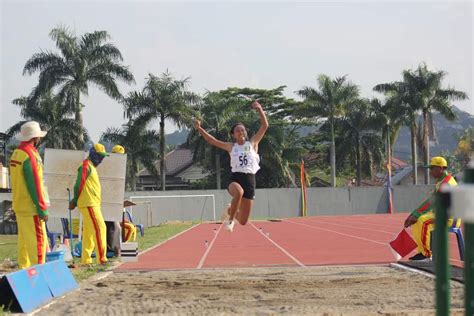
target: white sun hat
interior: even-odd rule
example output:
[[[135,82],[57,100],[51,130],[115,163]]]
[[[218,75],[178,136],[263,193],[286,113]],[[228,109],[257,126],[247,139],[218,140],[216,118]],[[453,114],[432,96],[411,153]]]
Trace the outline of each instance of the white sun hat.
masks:
[[[21,126],[21,130],[19,135],[17,137],[18,140],[23,141],[28,141],[32,139],[33,138],[40,138],[44,137],[47,133],[46,131],[42,131],[38,122],[34,121],[30,121],[26,123],[25,123]]]

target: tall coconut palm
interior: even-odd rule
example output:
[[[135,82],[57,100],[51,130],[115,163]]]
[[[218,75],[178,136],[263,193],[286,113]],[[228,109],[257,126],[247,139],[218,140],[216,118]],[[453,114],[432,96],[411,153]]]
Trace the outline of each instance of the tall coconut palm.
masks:
[[[357,185],[361,186],[362,174],[372,177],[372,172],[375,166],[380,166],[384,156],[383,149],[383,143],[381,135],[381,118],[376,109],[371,101],[364,99],[357,99],[345,111],[343,117],[335,119],[336,138],[338,142],[336,147],[337,153],[341,160],[341,164],[348,162],[355,167]],[[330,128],[329,126],[323,126],[322,130]],[[326,125],[330,124],[327,121]]]
[[[134,82],[134,77],[126,66],[122,65],[123,58],[118,48],[109,42],[110,36],[106,31],[95,31],[78,37],[66,28],[61,26],[53,29],[50,33],[50,38],[54,41],[59,52],[43,51],[34,54],[25,64],[23,74],[31,75],[39,71],[39,81],[29,97],[34,100],[39,98],[42,94],[55,89],[60,97],[65,100],[65,105],[75,113],[75,118],[79,125],[83,126],[81,95],[87,95],[91,84],[102,90],[113,99],[119,100],[121,96],[117,85],[117,81],[128,83]]]
[[[446,77],[447,73],[443,71],[435,71],[429,70],[426,64],[422,62],[416,70],[405,70],[403,73],[403,79],[408,88],[409,102],[415,107],[421,110],[423,123],[422,138],[423,159],[426,166],[429,162],[430,156],[430,135],[435,138],[435,129],[433,125],[432,112],[438,112],[450,121],[456,120],[456,116],[453,110],[450,101],[459,100],[464,100],[468,98],[467,93],[450,88],[441,88],[442,80]],[[425,169],[425,184],[429,184],[429,169]]]
[[[406,115],[401,115],[399,106],[400,102],[397,95],[394,95],[383,102],[376,98],[373,98],[370,102],[378,122],[379,126],[382,130],[382,138],[385,142],[386,146],[386,155],[387,163],[392,161],[393,153],[393,149],[399,135],[402,126],[410,123]]]
[[[158,134],[153,130],[147,130],[147,118],[139,117],[133,119],[129,119],[128,123],[121,128],[116,128],[110,127],[102,134],[101,138],[102,140],[122,145],[126,149],[127,157],[127,166],[126,170],[127,188],[135,192],[136,188],[136,175],[139,170],[139,165],[141,164],[153,175],[157,177],[158,173],[155,163],[159,156],[157,144]]]
[[[47,135],[42,140],[42,147],[62,149],[82,149],[82,139],[88,139],[86,130],[75,121],[73,117],[73,112],[63,105],[61,98],[50,93],[46,93],[36,100],[32,100],[26,97],[21,97],[13,100],[13,104],[19,106],[21,110],[20,114],[23,120],[10,127],[7,132],[11,135],[18,133],[25,122],[33,120],[38,122],[42,128],[48,131]]]
[[[330,150],[331,172],[331,186],[336,187],[336,167],[335,138],[334,125],[337,118],[342,116],[347,105],[349,104],[359,96],[359,90],[357,86],[347,80],[346,76],[339,77],[332,79],[326,75],[320,75],[318,78],[318,90],[309,86],[295,92],[304,99],[304,103],[297,111],[298,115],[310,118],[315,117],[322,117],[327,118],[330,125],[330,135],[331,139]]]
[[[165,142],[165,122],[168,120],[174,123],[179,128],[192,125],[192,118],[194,114],[192,106],[198,102],[199,98],[196,94],[188,91],[189,79],[177,80],[167,71],[159,78],[150,73],[142,92],[131,92],[124,101],[126,114],[130,117],[135,117],[139,116],[145,118],[150,122],[158,118],[160,127],[159,132],[160,162],[160,178],[161,190],[165,190],[166,185],[165,154],[166,143]]]
[[[385,94],[389,108],[387,108],[387,114],[390,121],[393,125],[399,129],[400,125],[407,125],[410,129],[410,133],[412,161],[412,176],[414,185],[418,184],[418,176],[417,169],[418,165],[417,144],[417,133],[418,125],[416,120],[419,109],[416,103],[412,102],[409,88],[405,81],[398,81],[395,82],[379,84],[374,87],[374,90]]]

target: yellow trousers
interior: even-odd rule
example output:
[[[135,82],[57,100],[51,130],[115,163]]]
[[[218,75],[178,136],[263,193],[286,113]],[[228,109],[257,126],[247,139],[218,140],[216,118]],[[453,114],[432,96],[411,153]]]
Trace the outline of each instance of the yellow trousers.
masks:
[[[38,217],[40,216],[17,216],[18,236],[18,263],[20,269],[24,269],[36,264],[41,264],[45,263],[47,245],[48,241],[45,222]]]
[[[74,219],[76,218],[72,219],[72,234],[75,235],[79,235],[79,229],[80,223],[80,219]]]
[[[137,234],[135,225],[134,224],[129,222],[125,222],[124,233],[125,238],[123,241],[123,242],[127,242],[132,240],[135,241],[136,239],[136,234]],[[122,222],[119,223],[122,225]]]
[[[106,253],[107,244],[106,243],[106,226],[101,211],[100,207],[87,207],[79,209],[83,217],[83,228],[82,245],[81,262],[87,264],[92,263],[92,252],[95,250],[98,263],[102,263],[107,262]]]
[[[427,212],[418,218],[418,220],[412,227],[413,236],[417,245],[418,252],[423,254],[424,256],[431,257],[432,254],[431,249],[431,233],[434,229],[435,217],[433,212]],[[448,227],[452,227],[454,222],[455,227],[460,227],[461,223],[461,220],[457,219],[455,224],[453,218],[449,218],[447,224]]]

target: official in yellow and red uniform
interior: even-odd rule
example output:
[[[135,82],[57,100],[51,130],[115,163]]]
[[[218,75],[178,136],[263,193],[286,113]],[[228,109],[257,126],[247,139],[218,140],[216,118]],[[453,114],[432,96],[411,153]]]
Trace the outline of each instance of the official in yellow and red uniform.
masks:
[[[95,249],[97,260],[100,264],[107,262],[106,251],[106,227],[101,210],[101,187],[98,173],[96,168],[108,154],[106,153],[105,148],[102,144],[94,144],[89,153],[89,157],[83,161],[78,170],[76,182],[74,189],[74,197],[70,204],[69,209],[73,209],[77,206],[83,217],[83,232],[81,262],[85,264],[92,264],[92,253]]]
[[[126,220],[122,223],[123,222],[120,222],[120,226],[124,229],[124,238],[123,242],[135,241],[136,239],[136,233],[137,235],[136,227],[134,224]],[[121,226],[125,225],[124,226],[124,227]]]
[[[45,262],[45,258],[47,245],[47,236],[45,224],[48,218],[47,204],[49,203],[47,193],[44,186],[43,179],[43,166],[41,158],[36,148],[41,138],[45,136],[47,132],[42,131],[38,123],[33,120],[22,125],[20,135],[16,138],[21,141],[18,148],[14,150],[10,162],[10,172],[12,184],[12,206],[16,216],[18,228],[18,260],[19,268],[24,269],[36,264],[41,264]]]
[[[415,261],[427,261],[431,259],[432,253],[430,245],[431,245],[431,233],[434,229],[435,215],[432,209],[431,201],[432,197],[429,197],[416,209],[411,213],[405,221],[405,227],[413,226],[412,228],[413,236],[417,244],[418,254],[408,259]],[[430,168],[430,175],[436,179],[436,183],[434,193],[439,192],[444,186],[457,186],[457,183],[453,176],[447,170],[447,161],[442,157],[432,157],[430,164],[425,167]],[[447,223],[448,227],[460,227],[461,221],[458,219],[449,218]]]

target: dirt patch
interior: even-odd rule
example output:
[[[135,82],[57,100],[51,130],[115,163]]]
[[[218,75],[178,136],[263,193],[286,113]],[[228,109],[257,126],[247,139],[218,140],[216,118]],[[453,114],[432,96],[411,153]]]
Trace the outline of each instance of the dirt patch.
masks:
[[[135,273],[115,273],[103,279],[83,282],[80,290],[73,293],[40,311],[37,315],[63,315],[67,314],[80,315],[189,314],[274,314],[278,313],[316,315],[434,315],[434,279],[417,274],[402,271],[385,266],[345,266],[341,267],[272,268],[257,268],[206,270],[166,271]],[[453,315],[462,315],[464,287],[460,284],[453,282],[451,286]]]

